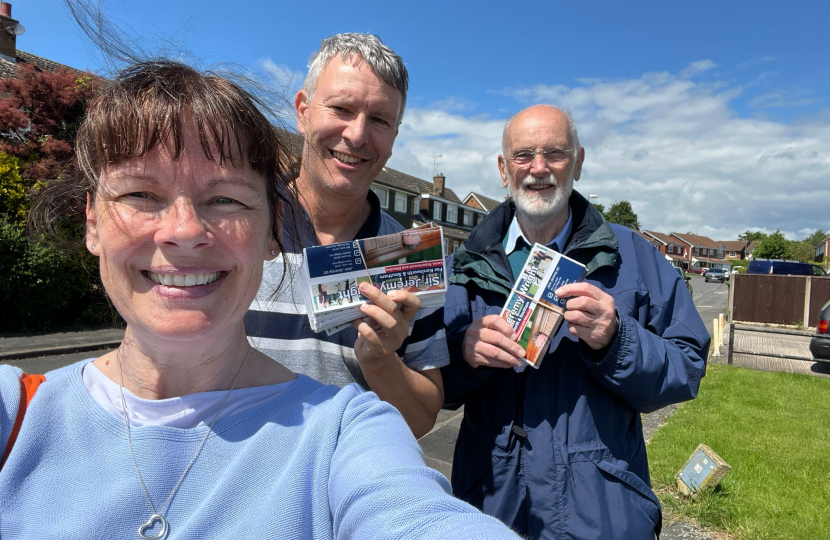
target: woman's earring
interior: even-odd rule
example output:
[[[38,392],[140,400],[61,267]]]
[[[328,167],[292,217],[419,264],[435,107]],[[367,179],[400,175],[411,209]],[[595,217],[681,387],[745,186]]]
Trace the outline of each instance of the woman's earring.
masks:
[[[90,246],[90,250],[94,250],[95,249],[95,245],[93,242]]]
[[[271,250],[270,252],[271,256],[276,256],[276,254],[275,250]]]

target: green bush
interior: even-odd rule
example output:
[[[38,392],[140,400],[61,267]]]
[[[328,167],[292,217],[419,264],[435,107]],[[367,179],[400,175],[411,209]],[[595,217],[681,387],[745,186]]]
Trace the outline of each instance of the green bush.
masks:
[[[4,308],[0,311],[0,331],[26,331],[78,327],[112,321],[112,311],[99,284],[95,259],[88,260],[79,256],[73,256],[50,246],[33,242],[20,227],[10,221],[8,216],[0,216],[0,274],[3,278],[0,282],[0,300]]]
[[[27,196],[27,184],[21,176],[22,162],[16,157],[0,151],[0,213],[22,228],[25,223],[30,202]]]

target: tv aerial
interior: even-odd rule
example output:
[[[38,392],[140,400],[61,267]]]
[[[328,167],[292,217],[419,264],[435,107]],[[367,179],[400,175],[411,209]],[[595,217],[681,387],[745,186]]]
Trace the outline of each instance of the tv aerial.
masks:
[[[433,156],[426,156],[433,158],[433,177],[435,177],[437,173],[437,165],[442,164],[442,162],[437,162],[437,159],[442,157],[442,155],[435,155]]]

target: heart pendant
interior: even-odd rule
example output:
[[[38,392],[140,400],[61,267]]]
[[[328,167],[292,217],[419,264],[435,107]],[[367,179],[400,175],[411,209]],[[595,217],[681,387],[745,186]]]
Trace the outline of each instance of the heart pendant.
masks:
[[[142,540],[163,540],[168,536],[169,529],[167,520],[161,514],[153,514],[146,523],[138,528],[138,534]],[[161,525],[161,530],[156,534],[148,535],[144,532],[151,528],[157,520]]]

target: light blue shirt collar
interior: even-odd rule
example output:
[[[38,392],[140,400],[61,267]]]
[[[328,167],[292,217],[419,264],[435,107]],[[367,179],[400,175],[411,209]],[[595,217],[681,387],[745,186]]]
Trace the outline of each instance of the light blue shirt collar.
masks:
[[[533,245],[522,232],[521,227],[515,215],[509,228],[505,249],[507,256],[517,249],[517,243],[520,238],[531,247]],[[546,245],[551,248],[555,243],[559,252],[563,251],[567,241],[571,234],[572,228],[572,214],[568,206],[568,218],[565,225],[560,233],[550,242]]]

